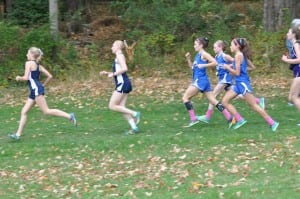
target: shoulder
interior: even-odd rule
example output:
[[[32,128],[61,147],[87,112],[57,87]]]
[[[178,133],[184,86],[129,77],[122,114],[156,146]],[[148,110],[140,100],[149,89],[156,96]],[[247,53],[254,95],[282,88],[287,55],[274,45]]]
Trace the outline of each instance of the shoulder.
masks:
[[[26,61],[25,63],[25,67],[28,68],[32,69],[36,68],[36,63],[35,62],[30,60],[31,61]]]
[[[124,53],[122,52],[117,52],[116,54],[116,58],[125,58]]]
[[[293,46],[295,47],[299,47],[300,45],[300,40],[296,40]]]

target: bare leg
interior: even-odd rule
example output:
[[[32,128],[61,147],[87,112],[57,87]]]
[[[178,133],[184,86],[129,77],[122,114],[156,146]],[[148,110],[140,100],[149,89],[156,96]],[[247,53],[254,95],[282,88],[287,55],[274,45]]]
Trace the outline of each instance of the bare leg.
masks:
[[[290,94],[292,101],[299,111],[300,111],[300,101],[299,97],[300,91],[300,78],[298,77],[296,78],[294,78],[294,79],[291,86],[290,93]]]
[[[49,109],[49,108],[46,101],[44,96],[42,95],[40,95],[36,97],[36,103],[45,115],[49,115],[54,116],[63,117],[67,119],[71,119],[71,118],[70,114],[67,113],[58,109]]]
[[[26,124],[27,120],[27,114],[32,107],[34,106],[35,102],[35,101],[29,98],[28,99],[25,104],[23,108],[22,107],[21,116],[18,129],[16,133],[17,136],[21,136],[23,132],[23,130]]]
[[[222,91],[223,89],[224,91],[225,85],[226,84],[217,84],[214,89],[213,92],[214,97],[216,98]],[[209,104],[208,109],[211,110],[214,108],[214,105],[210,103]]]
[[[111,110],[125,114],[128,114],[132,116],[135,116],[136,112],[130,109],[129,109],[124,106],[126,102],[128,94],[120,93],[116,91],[114,91],[112,95],[109,103],[109,107]],[[124,97],[125,95],[125,99]]]
[[[248,92],[244,95],[244,99],[252,109],[258,113],[259,113],[266,121],[269,116],[264,109],[263,109],[256,103],[256,99],[255,97],[252,93],[248,93]]]
[[[195,95],[199,93],[198,87],[197,89],[195,86],[190,85],[185,92],[182,98],[182,100],[188,112],[190,117],[190,121],[197,121],[196,115],[192,104],[190,101],[191,98],[195,96]]]
[[[120,106],[126,107],[126,103],[127,101],[128,95],[123,95],[120,101]],[[133,119],[132,115],[127,113],[123,113],[124,118],[128,121],[131,119]]]
[[[231,115],[225,107],[220,103],[219,102],[215,97],[213,93],[214,92],[206,92],[206,94],[205,92],[206,96],[212,105],[216,106],[219,111],[222,112],[227,121],[231,121],[232,120],[232,116]]]
[[[237,95],[233,90],[229,90],[229,92],[228,90],[222,100],[222,103],[225,107],[231,114],[232,115],[234,116],[235,115],[238,113],[235,107],[231,104],[230,105],[230,101],[236,97]]]
[[[198,87],[197,89],[196,87],[191,85],[191,86],[188,87],[184,94],[182,98],[183,103],[187,103],[186,102],[190,101],[190,99],[199,93]]]

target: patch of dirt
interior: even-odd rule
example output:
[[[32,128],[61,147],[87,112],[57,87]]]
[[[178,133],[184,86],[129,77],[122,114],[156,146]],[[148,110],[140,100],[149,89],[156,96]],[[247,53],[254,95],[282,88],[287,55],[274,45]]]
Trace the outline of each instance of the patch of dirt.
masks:
[[[120,17],[116,16],[109,12],[109,6],[107,2],[101,2],[97,3],[93,3],[93,6],[90,6],[84,18],[89,21],[85,24],[81,24],[82,27],[80,31],[76,33],[72,31],[66,35],[69,35],[69,39],[73,40],[75,44],[79,47],[77,49],[84,52],[87,45],[96,44],[99,48],[98,47],[99,55],[100,59],[104,59],[108,58],[111,54],[111,46],[113,41],[119,39],[123,39],[123,33],[125,29]]]

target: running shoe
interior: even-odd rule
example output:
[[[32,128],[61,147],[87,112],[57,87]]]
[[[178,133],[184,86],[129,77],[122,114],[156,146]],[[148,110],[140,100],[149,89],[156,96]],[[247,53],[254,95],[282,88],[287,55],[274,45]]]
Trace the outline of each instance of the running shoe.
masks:
[[[198,123],[200,122],[197,120],[194,121],[192,121],[186,126],[183,127],[188,128],[193,126]]]
[[[208,124],[210,121],[211,120],[207,118],[206,115],[202,115],[200,116],[196,116],[197,120]]]
[[[125,135],[134,135],[138,133],[139,132],[138,128],[134,129],[131,129],[125,132]]]
[[[136,126],[137,125],[138,125],[140,121],[141,113],[139,112],[137,112],[135,117],[134,118]]]
[[[236,120],[233,116],[230,121],[227,123],[229,123],[228,126],[229,130],[235,123],[236,125]]]
[[[70,123],[71,121],[76,128],[77,126],[77,122],[76,117],[74,113],[70,113],[70,118],[71,116],[70,121]]]
[[[233,127],[232,127],[234,130],[239,128],[244,125],[247,121],[244,119],[241,120],[235,123],[237,124],[233,125]]]
[[[259,98],[259,106],[263,109],[265,109],[265,100],[262,96],[262,98]]]
[[[294,103],[292,102],[288,102],[288,106],[290,107],[294,106]]]
[[[12,139],[17,141],[20,140],[20,136],[19,136],[15,134],[9,134],[8,136]]]
[[[272,131],[275,132],[276,131],[278,126],[279,126],[279,122],[274,122],[273,126],[272,124],[271,127]]]

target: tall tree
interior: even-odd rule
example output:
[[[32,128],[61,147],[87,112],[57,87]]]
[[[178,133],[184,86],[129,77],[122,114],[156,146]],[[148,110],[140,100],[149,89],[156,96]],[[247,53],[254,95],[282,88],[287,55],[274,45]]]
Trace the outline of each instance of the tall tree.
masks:
[[[267,31],[273,32],[278,30],[281,27],[286,24],[288,24],[292,21],[288,21],[285,19],[297,18],[295,17],[300,17],[299,8],[300,10],[300,1],[298,0],[264,0],[263,3],[263,21],[264,29]]]
[[[12,3],[12,0],[3,0],[3,4],[4,10],[3,8],[4,12],[4,16],[6,16],[8,12],[8,11],[11,7]]]
[[[54,38],[56,41],[58,37],[58,7],[57,0],[49,0],[49,12],[50,26],[50,30],[51,34]]]

